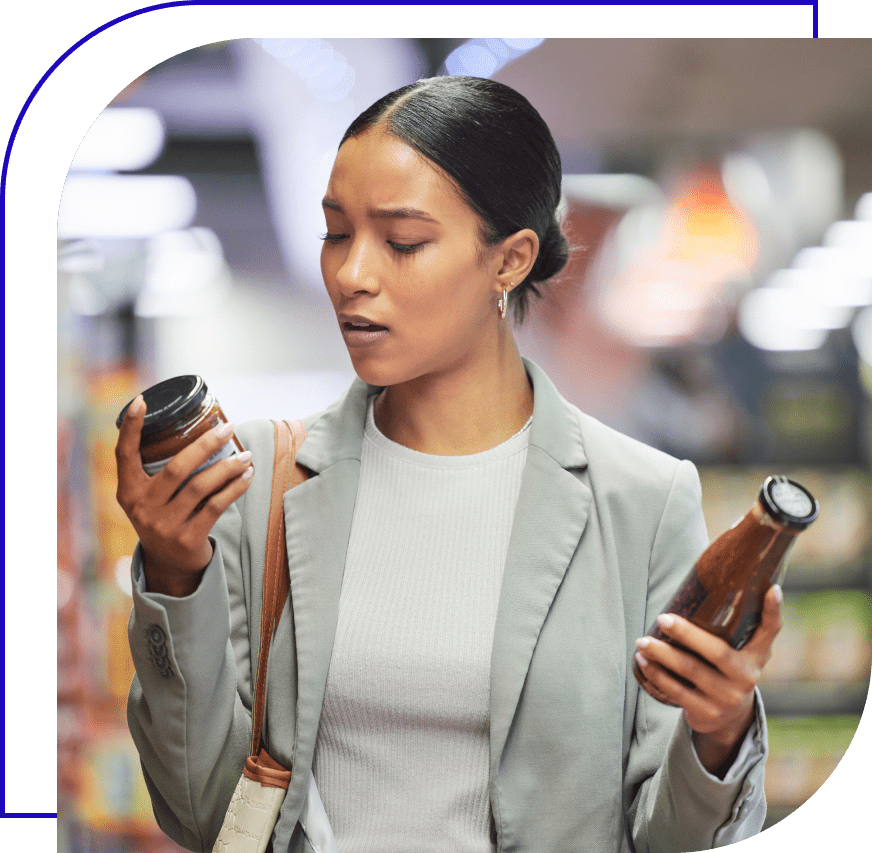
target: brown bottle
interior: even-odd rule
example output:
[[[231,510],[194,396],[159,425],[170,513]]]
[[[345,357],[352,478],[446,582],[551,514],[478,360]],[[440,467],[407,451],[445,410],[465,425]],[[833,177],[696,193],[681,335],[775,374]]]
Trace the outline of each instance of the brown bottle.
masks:
[[[737,650],[745,644],[761,621],[764,596],[772,584],[782,584],[789,551],[798,534],[814,521],[818,513],[818,503],[807,489],[782,476],[770,476],[764,482],[757,501],[748,512],[704,551],[671,601],[662,612],[676,614],[723,639]],[[665,702],[665,698],[647,679],[634,660],[634,673],[638,682],[655,698]],[[648,635],[683,648],[664,634],[655,622]],[[694,685],[667,669],[673,677],[688,686]]]

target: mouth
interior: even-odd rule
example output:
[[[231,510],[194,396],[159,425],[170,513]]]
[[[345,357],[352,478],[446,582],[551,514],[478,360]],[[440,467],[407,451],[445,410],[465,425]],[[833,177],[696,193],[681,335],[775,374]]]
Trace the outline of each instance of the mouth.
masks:
[[[388,327],[373,322],[368,318],[357,315],[340,315],[339,318],[341,331],[347,346],[352,347],[363,347],[372,345],[383,339],[389,332]]]
[[[343,329],[349,331],[387,331],[387,327],[365,321],[358,321],[344,320],[342,324]]]
[[[343,328],[352,331],[359,329],[363,329],[368,332],[381,331],[387,329],[387,327],[375,322],[371,317],[366,317],[362,314],[349,314],[341,313],[339,316],[339,322]]]

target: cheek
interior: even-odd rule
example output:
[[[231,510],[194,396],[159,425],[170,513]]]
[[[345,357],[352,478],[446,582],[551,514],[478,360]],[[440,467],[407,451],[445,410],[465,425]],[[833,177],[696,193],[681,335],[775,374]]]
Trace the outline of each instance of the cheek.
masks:
[[[439,270],[431,270],[432,274],[409,282],[409,287],[403,297],[402,306],[403,313],[409,318],[409,329],[417,348],[435,346],[439,348],[463,348],[466,341],[479,335],[488,315],[487,297],[483,288],[481,278],[476,278],[475,272],[466,265],[442,264]]]

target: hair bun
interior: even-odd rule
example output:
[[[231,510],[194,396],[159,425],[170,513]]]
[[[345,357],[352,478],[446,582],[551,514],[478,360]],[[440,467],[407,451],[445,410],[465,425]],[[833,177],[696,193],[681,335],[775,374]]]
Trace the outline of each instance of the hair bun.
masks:
[[[539,252],[535,263],[528,277],[528,281],[538,283],[546,281],[559,273],[565,266],[569,257],[569,249],[567,241],[556,218],[553,216],[540,242]]]

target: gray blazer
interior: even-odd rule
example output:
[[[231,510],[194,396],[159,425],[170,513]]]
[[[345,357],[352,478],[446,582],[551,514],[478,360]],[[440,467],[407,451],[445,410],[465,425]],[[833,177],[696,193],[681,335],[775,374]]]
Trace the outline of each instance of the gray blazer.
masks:
[[[534,411],[528,454],[513,526],[495,628],[490,677],[490,794],[496,850],[515,853],[690,852],[728,844],[759,832],[764,818],[765,721],[758,693],[752,751],[722,782],[699,764],[680,710],[657,703],[636,685],[631,666],[635,639],[645,633],[707,542],[696,468],[612,431],[566,402],[537,365],[524,361],[534,389]],[[262,420],[243,425],[236,434],[252,452],[255,474],[248,492],[225,513],[213,530],[215,553],[195,594],[181,599],[145,592],[138,550],[133,564],[134,602],[128,633],[136,670],[128,705],[128,719],[160,826],[170,837],[191,850],[211,850],[249,747],[252,684],[260,626],[260,601],[273,451],[272,424]],[[297,457],[314,475],[284,496],[291,590],[270,655],[265,732],[270,754],[294,772],[273,838],[275,853],[312,851],[299,820],[304,809],[334,635],[346,552],[358,484],[364,419],[368,397],[380,390],[357,380],[331,408],[306,420],[309,436]]]

